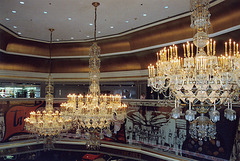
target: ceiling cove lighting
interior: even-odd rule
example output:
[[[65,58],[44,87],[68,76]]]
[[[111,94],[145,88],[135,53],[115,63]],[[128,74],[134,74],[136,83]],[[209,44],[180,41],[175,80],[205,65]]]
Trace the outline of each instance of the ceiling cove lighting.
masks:
[[[73,117],[73,123],[77,129],[76,133],[79,137],[83,132],[86,140],[86,147],[90,149],[98,149],[100,145],[100,139],[103,139],[105,135],[109,137],[112,135],[112,131],[110,129],[110,125],[116,122],[119,124],[123,123],[126,116],[126,110],[127,106],[121,103],[121,95],[115,95],[117,96],[111,95],[109,96],[105,94],[100,95],[100,87],[99,83],[100,77],[100,61],[99,57],[100,53],[100,48],[96,42],[96,29],[97,11],[97,7],[101,4],[97,2],[93,2],[92,4],[95,8],[94,29],[94,42],[90,48],[89,55],[90,56],[89,61],[89,66],[90,70],[89,75],[90,81],[89,91],[87,95],[81,95],[70,94],[67,96],[68,100],[66,103],[61,103],[62,111],[66,111],[64,115],[69,115]],[[118,130],[121,128],[119,126]]]
[[[211,25],[210,21],[209,4],[209,0],[191,0],[191,27],[197,31],[193,38],[193,43],[188,42],[183,45],[183,58],[178,55],[177,45],[170,46],[169,48],[163,48],[157,55],[156,69],[153,64],[148,67],[149,71],[148,86],[150,86],[154,91],[165,94],[168,89],[170,89],[170,93],[169,97],[175,98],[175,107],[172,111],[172,118],[179,118],[181,114],[181,109],[179,104],[185,104],[189,106],[185,113],[185,119],[190,122],[189,132],[192,138],[202,140],[215,139],[216,131],[216,127],[215,123],[220,120],[220,114],[217,108],[221,105],[226,105],[227,107],[224,112],[224,116],[229,120],[232,121],[236,119],[236,113],[232,108],[232,103],[237,96],[238,98],[238,89],[240,85],[240,58],[238,44],[231,40],[225,43],[225,53],[216,57],[216,42],[209,38],[207,33],[208,29]]]
[[[57,136],[62,132],[68,131],[72,126],[72,118],[67,116],[66,117],[62,115],[62,113],[58,111],[54,111],[53,102],[54,99],[53,96],[54,89],[51,74],[52,70],[51,55],[52,37],[52,33],[55,29],[49,29],[50,33],[50,43],[49,47],[50,63],[49,67],[50,66],[47,84],[45,91],[46,91],[45,100],[46,103],[45,110],[41,111],[37,111],[37,112],[33,111],[30,113],[30,117],[28,117],[24,119],[25,123],[25,129],[30,132],[33,133],[37,134],[39,136],[47,137],[51,139]]]

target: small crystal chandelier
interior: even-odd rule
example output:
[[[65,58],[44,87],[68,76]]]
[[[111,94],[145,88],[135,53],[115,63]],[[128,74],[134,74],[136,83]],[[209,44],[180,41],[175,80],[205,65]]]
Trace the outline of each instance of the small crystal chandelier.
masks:
[[[100,88],[99,84],[100,76],[100,61],[99,57],[100,53],[100,48],[96,42],[96,25],[97,13],[96,15],[97,7],[101,4],[97,2],[93,2],[92,4],[95,8],[95,19],[94,23],[95,27],[94,32],[94,38],[95,42],[93,44],[90,48],[89,55],[90,55],[89,62],[89,66],[90,70],[89,75],[91,82],[89,88],[89,92],[86,96],[80,95],[70,94],[67,96],[68,100],[66,103],[62,103],[61,106],[62,112],[67,115],[71,115],[73,118],[73,123],[76,128],[76,134],[81,137],[81,133],[85,133],[84,134],[86,141],[87,148],[94,149],[98,148],[100,145],[100,140],[98,139],[103,139],[105,134],[109,138],[112,134],[110,127],[111,123],[118,122],[123,123],[126,116],[126,111],[127,105],[121,103],[121,96],[119,95],[114,96],[112,95],[108,96],[106,95],[100,95]]]
[[[201,114],[201,115],[197,117],[194,121],[192,121],[189,128],[189,132],[192,138],[202,140],[203,138],[206,142],[207,138],[214,139],[215,139],[216,132],[216,128],[215,123],[214,123],[207,117],[202,113]]]
[[[63,117],[61,112],[57,111],[58,110],[54,111],[53,104],[53,95],[54,89],[52,84],[51,71],[51,51],[52,37],[52,33],[55,29],[49,29],[51,33],[50,36],[50,71],[49,73],[47,85],[45,91],[46,89],[46,94],[45,99],[46,103],[45,110],[41,112],[41,111],[34,112],[36,111],[34,111],[30,112],[30,117],[28,117],[24,119],[25,123],[25,129],[31,133],[35,133],[40,136],[50,137],[57,136],[62,132],[65,132],[69,130],[72,126],[72,121],[71,117]]]
[[[229,40],[229,43],[225,43],[225,54],[218,57],[216,55],[216,42],[208,37],[207,31],[210,26],[209,0],[191,0],[191,9],[192,13],[191,18],[191,27],[197,31],[193,38],[193,44],[187,42],[187,44],[183,44],[184,54],[183,52],[184,58],[178,57],[177,46],[175,45],[171,46],[160,51],[157,55],[156,71],[153,65],[149,65],[149,74],[148,85],[155,91],[162,92],[170,89],[171,94],[169,95],[175,97],[175,107],[172,111],[172,117],[179,118],[181,113],[179,103],[184,103],[189,105],[189,109],[185,113],[185,119],[191,122],[189,132],[193,138],[206,139],[206,138],[213,139],[215,138],[216,130],[215,123],[220,120],[220,114],[216,106],[228,104],[228,108],[224,112],[224,116],[228,119],[232,121],[236,119],[236,113],[232,108],[232,102],[238,92],[239,84],[239,78],[238,74],[240,69],[240,60],[238,48],[238,44]],[[210,119],[204,115],[209,112]],[[203,51],[206,46],[207,52]],[[196,118],[197,113],[201,114]]]

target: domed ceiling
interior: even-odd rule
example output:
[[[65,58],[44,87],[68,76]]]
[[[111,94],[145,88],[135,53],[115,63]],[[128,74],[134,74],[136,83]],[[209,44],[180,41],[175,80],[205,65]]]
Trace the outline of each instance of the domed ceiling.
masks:
[[[49,28],[53,28],[55,29],[53,41],[82,41],[91,40],[93,36],[94,25],[94,8],[92,5],[92,1],[86,0],[0,0],[0,21],[1,27],[10,31],[23,38],[26,38],[43,41],[49,41]],[[140,29],[142,29],[148,25],[156,24],[157,22],[189,12],[190,4],[190,0],[98,0],[100,3],[97,13],[98,17],[97,26],[97,37],[105,37],[121,35]],[[215,4],[222,2],[224,0],[214,0]]]

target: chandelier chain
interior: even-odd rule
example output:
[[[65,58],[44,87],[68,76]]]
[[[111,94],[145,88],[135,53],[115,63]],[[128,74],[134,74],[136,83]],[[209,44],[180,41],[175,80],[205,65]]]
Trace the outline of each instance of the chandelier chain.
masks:
[[[49,56],[50,66],[49,75],[51,75],[52,71],[52,42],[53,40],[52,39],[53,35],[52,37],[54,29],[52,28],[49,29],[50,33],[50,38],[49,51]]]
[[[98,2],[94,2],[93,5],[95,7],[95,11],[94,24],[94,41],[96,41],[96,30],[97,16],[97,8],[98,4],[95,4]]]

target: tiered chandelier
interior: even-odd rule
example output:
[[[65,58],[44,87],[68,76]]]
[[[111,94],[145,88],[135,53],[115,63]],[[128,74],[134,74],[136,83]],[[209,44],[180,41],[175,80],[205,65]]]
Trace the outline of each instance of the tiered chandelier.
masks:
[[[114,96],[112,95],[108,96],[106,95],[100,95],[100,88],[99,84],[100,76],[100,61],[99,57],[100,53],[100,48],[96,42],[96,25],[97,13],[96,15],[97,7],[101,4],[97,2],[93,2],[92,4],[95,8],[95,19],[94,23],[95,27],[94,32],[94,42],[90,49],[89,56],[90,54],[89,65],[90,70],[89,75],[91,82],[89,88],[89,93],[85,96],[81,95],[69,94],[67,103],[62,103],[61,105],[63,114],[70,115],[73,117],[73,123],[76,127],[76,134],[80,136],[82,132],[87,140],[86,142],[87,148],[94,149],[99,147],[100,143],[99,139],[103,139],[105,135],[110,137],[112,134],[110,127],[111,124],[115,122],[123,122],[126,116],[126,110],[127,106],[121,103],[121,96],[119,95]]]
[[[46,103],[45,110],[41,112],[42,111],[36,111],[38,112],[33,111],[30,113],[30,117],[25,118],[25,129],[30,132],[39,135],[39,136],[50,137],[58,136],[61,132],[65,132],[69,130],[72,126],[72,121],[71,117],[63,117],[62,113],[58,111],[54,111],[53,104],[53,94],[54,90],[51,79],[51,51],[52,37],[52,33],[55,29],[49,29],[51,33],[50,38],[50,71],[49,73],[47,85],[45,91],[46,89],[46,94],[45,99]]]
[[[193,44],[189,43],[183,45],[184,53],[183,52],[184,58],[178,57],[177,47],[174,45],[168,48],[170,49],[165,48],[158,53],[157,56],[156,71],[153,65],[149,65],[149,73],[148,86],[152,87],[153,91],[162,92],[170,89],[171,93],[175,98],[175,107],[172,111],[172,116],[179,119],[181,112],[179,105],[182,102],[189,105],[189,109],[185,113],[185,119],[190,121],[190,125],[189,132],[193,138],[206,140],[207,138],[214,139],[216,134],[216,127],[215,123],[220,120],[220,114],[217,110],[217,106],[227,104],[228,108],[224,112],[224,116],[228,119],[232,121],[236,119],[236,113],[232,108],[232,102],[237,93],[239,86],[239,79],[238,72],[240,69],[240,60],[238,48],[238,44],[229,40],[229,43],[225,43],[225,54],[217,57],[215,49],[216,47],[216,42],[209,39],[207,31],[210,26],[209,0],[191,0],[191,9],[192,13],[191,18],[191,27],[197,31],[193,38]],[[208,111],[210,117],[205,116]],[[196,117],[198,111],[200,116]],[[204,51],[205,46],[207,52]],[[196,50],[194,47],[195,44]]]

